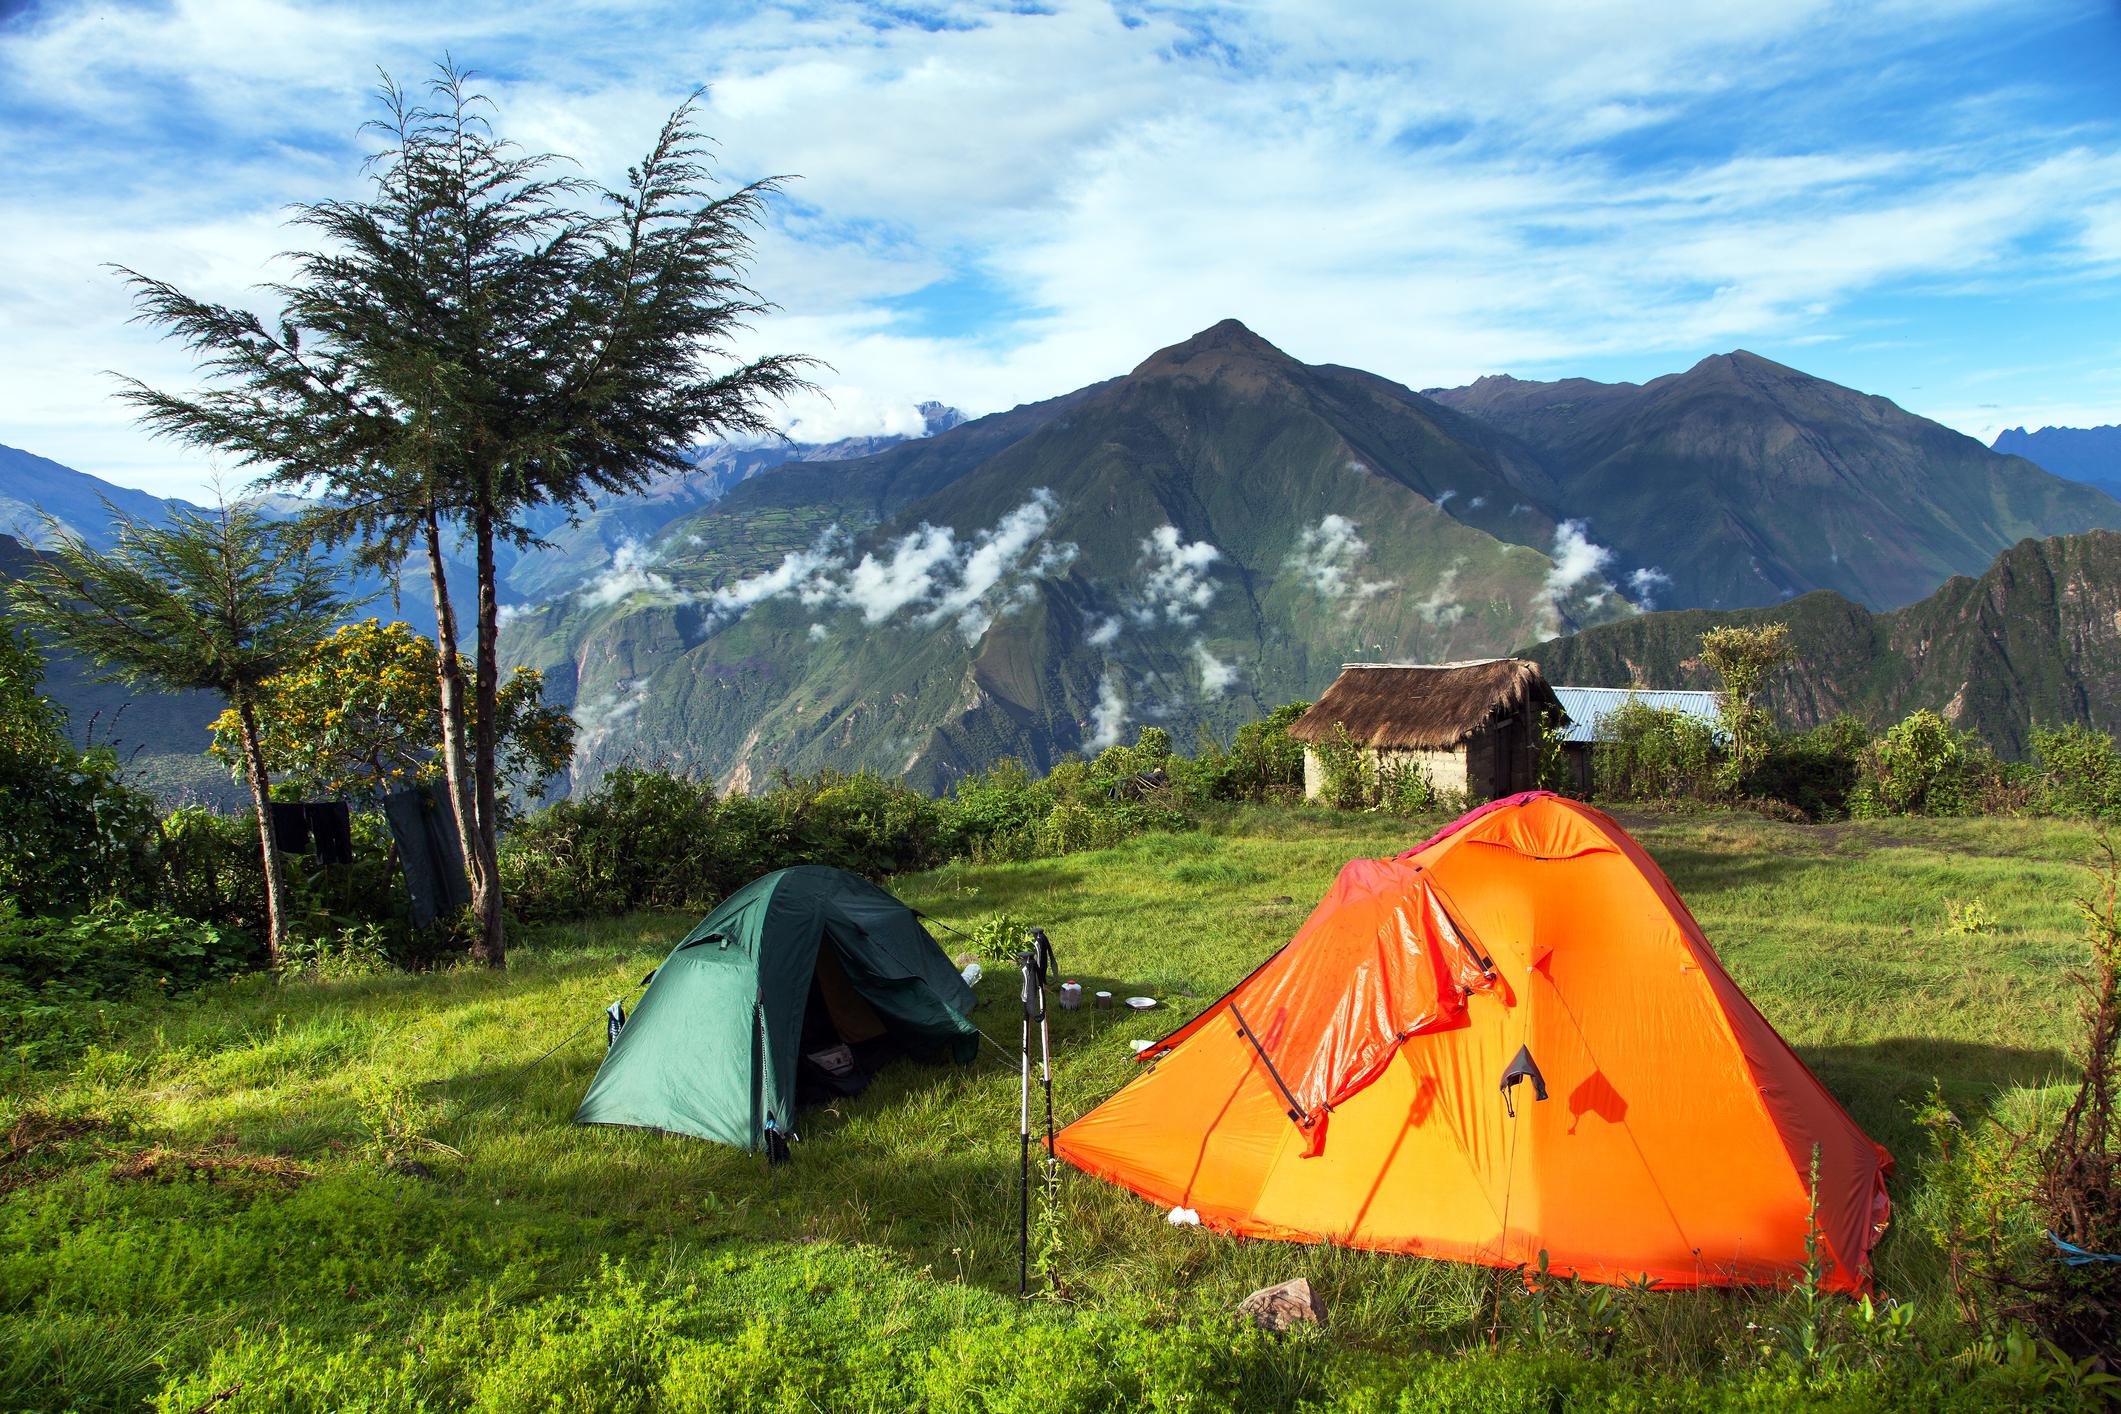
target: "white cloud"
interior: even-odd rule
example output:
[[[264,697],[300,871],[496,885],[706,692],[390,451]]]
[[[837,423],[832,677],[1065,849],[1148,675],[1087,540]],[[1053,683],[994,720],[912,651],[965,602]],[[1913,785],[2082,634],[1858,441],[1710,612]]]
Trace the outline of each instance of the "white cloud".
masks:
[[[952,620],[968,642],[975,641],[997,618],[1029,605],[1038,581],[1064,576],[1078,555],[1076,545],[1045,540],[1059,503],[1048,488],[1036,488],[1025,502],[1004,515],[996,525],[962,541],[952,527],[922,524],[849,564],[849,546],[837,528],[830,528],[808,549],[787,553],[775,567],[723,587],[704,598],[717,618],[733,618],[772,598],[792,598],[810,608],[841,607],[857,610],[866,624],[877,625],[903,615],[928,628]]]
[[[1442,572],[1428,594],[1416,604],[1416,610],[1427,623],[1434,627],[1449,627],[1463,619],[1466,609],[1453,598],[1463,561],[1456,561]]]
[[[806,634],[811,642],[820,642],[829,637],[829,631],[823,623],[811,623]]]
[[[759,237],[752,283],[781,309],[761,317],[744,351],[795,350],[828,359],[832,401],[791,405],[783,415],[807,437],[899,430],[925,396],[988,412],[1123,371],[1150,350],[1235,312],[1301,357],[1355,364],[1422,387],[1499,369],[1557,371],[1614,354],[1675,356],[1834,332],[1863,295],[1885,291],[1942,348],[1958,327],[1949,282],[2073,290],[2111,274],[2121,242],[2121,153],[2109,111],[2056,100],[2071,87],[2036,47],[2103,21],[2093,10],[2004,4],[1571,5],[1435,6],[1413,27],[1390,7],[1266,3],[1234,7],[1003,6],[951,0],[927,23],[858,7],[566,6],[547,0],[423,7],[395,0],[318,7],[267,0],[173,0],[153,6],[30,6],[10,21],[0,55],[0,154],[10,169],[9,264],[0,281],[0,427],[35,451],[165,493],[196,490],[206,459],[147,440],[109,398],[106,367],[182,387],[188,361],[138,326],[100,261],[131,263],[213,298],[252,300],[270,255],[300,239],[281,226],[285,204],[356,192],[371,64],[414,79],[445,49],[489,72],[504,132],[580,157],[588,175],[615,181],[677,98],[701,82],[726,176],[802,172]],[[2106,390],[2091,371],[1983,395],[2095,404]],[[1874,385],[1903,402],[1932,377],[1927,356]],[[2003,40],[2027,45],[2028,64],[1986,73],[1977,59]]]
[[[1654,567],[1641,567],[1629,573],[1627,581],[1633,602],[1644,611],[1653,610],[1655,595],[1674,582],[1670,575]]]
[[[1211,700],[1220,698],[1235,684],[1238,674],[1234,664],[1219,658],[1208,648],[1203,640],[1195,639],[1190,650],[1201,675],[1201,688],[1204,698]]]
[[[1612,558],[1612,551],[1589,540],[1586,523],[1571,519],[1557,525],[1552,548],[1552,563],[1532,607],[1541,635],[1550,637],[1560,632],[1571,609],[1586,607],[1604,596],[1606,589],[1602,571]]]
[[[1217,587],[1208,573],[1222,555],[1217,547],[1204,540],[1187,542],[1174,526],[1167,524],[1158,527],[1140,543],[1144,573],[1140,594],[1130,612],[1143,625],[1161,621],[1189,625],[1194,623],[1214,599]]]
[[[836,526],[828,526],[808,549],[788,552],[774,568],[738,580],[708,595],[708,603],[718,616],[740,615],[754,604],[778,597],[793,597],[810,608],[836,602],[841,591],[832,574],[842,567],[840,556],[844,548],[844,538]]]
[[[627,734],[631,722],[646,699],[648,685],[645,680],[634,679],[617,682],[611,690],[576,703],[571,710],[576,728],[573,764],[577,771],[590,764],[612,759]]]
[[[1101,683],[1098,702],[1092,710],[1090,719],[1091,733],[1084,743],[1085,751],[1093,754],[1120,742],[1127,723],[1127,705],[1115,674],[1108,673]]]
[[[1086,645],[1093,647],[1107,647],[1116,640],[1123,625],[1123,620],[1118,614],[1094,621],[1085,637]]]
[[[652,568],[653,556],[639,540],[629,538],[622,541],[613,553],[611,564],[579,591],[584,601],[591,606],[609,606],[638,594],[645,594],[666,599],[674,597],[673,585],[668,577]]]
[[[1322,597],[1336,601],[1346,599],[1351,610],[1365,600],[1390,587],[1387,582],[1361,579],[1356,567],[1369,548],[1357,532],[1356,524],[1342,515],[1329,513],[1315,526],[1302,530],[1297,548],[1289,557],[1285,567],[1308,580]]]

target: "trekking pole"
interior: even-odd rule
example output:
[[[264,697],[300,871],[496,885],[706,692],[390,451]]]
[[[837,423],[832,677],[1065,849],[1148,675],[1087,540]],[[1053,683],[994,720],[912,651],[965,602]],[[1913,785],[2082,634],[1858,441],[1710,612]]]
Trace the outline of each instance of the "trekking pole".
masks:
[[[1050,1052],[1050,1032],[1047,1006],[1046,985],[1055,963],[1053,949],[1043,929],[1035,928],[1031,930],[1038,955],[1038,978],[1039,982],[1038,1013],[1041,1048],[1041,1068],[1045,1102],[1047,1154],[1050,1161],[1056,1136]]]
[[[1020,1054],[1020,1169],[1019,1297],[1028,1293],[1028,1259],[1031,1033],[1034,999],[1037,994],[1035,953],[1026,951],[1018,954],[1017,959],[1021,972],[1021,996],[1022,1012]]]

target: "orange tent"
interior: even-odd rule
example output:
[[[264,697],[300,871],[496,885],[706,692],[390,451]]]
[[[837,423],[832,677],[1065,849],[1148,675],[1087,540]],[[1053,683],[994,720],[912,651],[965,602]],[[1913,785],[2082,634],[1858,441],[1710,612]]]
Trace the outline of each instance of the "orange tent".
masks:
[[[1856,1291],[1869,1283],[1869,1252],[1887,1220],[1890,1155],[1867,1138],[1734,984],[1659,867],[1609,816],[1567,798],[1532,792],[1482,807],[1398,858],[1350,862],[1298,934],[1230,993],[1142,1056],[1148,1070],[1057,1136],[1056,1151],[1074,1165],[1228,1233],[1388,1250],[1509,1268],[1548,1256],[1550,1270],[1608,1283],[1648,1276],[1663,1286],[1789,1282],[1804,1259],[1814,1150],[1827,1286]]]

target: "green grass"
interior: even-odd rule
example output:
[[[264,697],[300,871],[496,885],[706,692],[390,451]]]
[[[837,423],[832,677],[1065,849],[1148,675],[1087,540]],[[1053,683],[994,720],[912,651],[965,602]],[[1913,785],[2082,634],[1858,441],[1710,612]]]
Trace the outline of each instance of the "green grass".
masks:
[[[1174,1361],[1100,1384],[1117,1406],[1172,1404],[1242,1374],[1245,1398],[1268,1408],[1406,1379],[1415,1353],[1481,1347],[1496,1287],[1475,1269],[1375,1254],[1235,1240],[1172,1226],[1133,1196],[1071,1172],[1059,1202],[1061,1304],[1015,1305],[1016,1090],[1013,978],[989,974],[977,1020],[998,1043],[969,1067],[894,1066],[860,1097],[804,1115],[794,1163],[769,1172],[758,1157],[683,1139],[568,1124],[601,1055],[602,1007],[633,989],[694,919],[641,915],[542,931],[517,948],[508,972],[235,985],[113,1017],[107,1038],[66,1070],[9,1077],[0,1124],[19,1126],[0,1173],[0,1407],[194,1408],[233,1383],[244,1390],[215,1407],[595,1407],[640,1395],[636,1407],[742,1407],[761,1398],[746,1340],[766,1371],[816,1368],[813,1404],[990,1408],[1010,1362],[965,1333],[1053,1346],[1054,1362]],[[1927,1341],[1954,1344],[1940,1260],[1924,1236],[1925,1148],[1908,1109],[1936,1080],[1962,1117],[2025,1101],[2067,1072],[2086,830],[2044,821],[1891,822],[1813,827],[1709,815],[1626,821],[1669,872],[1739,983],[1871,1134],[1896,1153],[1895,1222],[1877,1255],[1882,1288],[1917,1305]],[[1015,866],[953,866],[895,882],[902,898],[962,930],[1001,910],[1048,928],[1066,978],[1166,1000],[1157,1014],[1055,1011],[1056,1092],[1063,1121],[1112,1093],[1129,1073],[1129,1039],[1168,1031],[1231,986],[1293,932],[1346,858],[1402,849],[1427,831],[1406,821],[1257,810],[1220,819],[1210,831]],[[1784,1308],[1774,1294],[1650,1296],[1628,1316],[1629,1359],[1525,1376],[1529,1408],[1556,1379],[1759,1378],[1758,1333]],[[1240,1340],[1217,1322],[1247,1290],[1308,1275],[1330,1304],[1333,1342]],[[1947,906],[1977,898],[1996,919],[1991,932],[1954,932]],[[179,1158],[126,1178],[151,1147],[225,1162],[190,1174]],[[310,1181],[232,1166],[244,1156],[287,1156]],[[71,1117],[81,1131],[31,1145],[31,1127]],[[517,1390],[485,1364],[550,1370]],[[417,1159],[426,1176],[386,1168],[384,1150]],[[1682,1406],[1708,1397],[1691,1384],[1666,1393]],[[580,1378],[601,1392],[562,1399]]]

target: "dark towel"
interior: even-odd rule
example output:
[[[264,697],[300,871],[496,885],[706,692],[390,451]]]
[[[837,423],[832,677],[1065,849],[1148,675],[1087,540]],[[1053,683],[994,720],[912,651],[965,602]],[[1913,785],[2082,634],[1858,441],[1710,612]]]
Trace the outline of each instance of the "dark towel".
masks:
[[[308,802],[306,808],[309,829],[314,842],[320,863],[328,865],[351,865],[353,858],[349,805],[343,801]]]
[[[292,854],[306,852],[310,843],[310,827],[307,807],[303,803],[271,802],[269,806],[275,846],[279,852]]]
[[[383,802],[386,821],[396,842],[410,900],[411,920],[416,927],[427,927],[437,918],[470,904],[471,894],[458,839],[455,819],[445,788],[439,782],[386,797]]]

